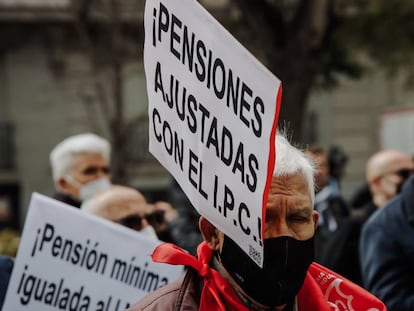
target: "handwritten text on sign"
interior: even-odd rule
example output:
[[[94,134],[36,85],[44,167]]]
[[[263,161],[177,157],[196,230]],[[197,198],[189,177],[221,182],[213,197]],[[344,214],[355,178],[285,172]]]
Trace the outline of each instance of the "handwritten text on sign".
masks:
[[[262,223],[265,192],[274,168],[274,140],[280,92],[280,82],[243,47],[210,15],[195,0],[148,0],[145,6],[145,38],[144,59],[149,100],[149,120],[150,150],[177,180],[196,209],[204,216],[234,240],[261,266],[263,258],[262,241]]]
[[[82,212],[77,209],[38,194],[33,194],[17,256],[3,309],[5,311],[24,310],[121,311],[150,292],[177,279],[183,272],[182,267],[153,263],[149,255],[160,242],[151,240],[139,233],[108,221]]]

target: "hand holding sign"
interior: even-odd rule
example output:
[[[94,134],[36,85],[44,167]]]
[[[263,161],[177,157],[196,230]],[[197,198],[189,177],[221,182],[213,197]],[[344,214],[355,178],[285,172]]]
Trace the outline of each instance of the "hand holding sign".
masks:
[[[262,265],[263,258],[262,239],[262,223],[266,193],[274,167],[274,142],[281,91],[281,82],[263,66],[196,2],[189,0],[172,0],[168,1],[152,0],[146,2],[145,25],[146,38],[144,52],[144,58],[149,100],[150,151],[173,175],[199,213],[207,218],[242,247],[258,265]]]

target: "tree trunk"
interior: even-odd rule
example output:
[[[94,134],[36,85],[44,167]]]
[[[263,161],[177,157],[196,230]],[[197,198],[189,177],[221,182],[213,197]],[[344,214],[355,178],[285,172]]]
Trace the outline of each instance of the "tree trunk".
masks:
[[[91,64],[91,69],[90,78],[94,86],[98,105],[102,112],[105,119],[107,128],[104,130],[109,132],[112,149],[112,157],[111,162],[113,182],[117,183],[125,182],[126,175],[127,149],[125,143],[125,136],[126,122],[124,118],[124,108],[122,66],[123,62],[123,47],[120,14],[120,10],[121,2],[117,0],[106,0],[105,5],[107,12],[108,20],[105,25],[109,34],[108,39],[109,53],[106,54],[110,75],[110,87],[104,84],[98,79],[99,71],[96,61],[98,54],[103,52],[95,48],[94,43],[88,29],[89,16],[92,5],[92,0],[72,0],[72,11],[73,9],[75,27]],[[111,92],[107,92],[108,88]]]
[[[333,0],[303,0],[297,3],[293,2],[289,7],[281,7],[264,0],[234,0],[239,7],[243,15],[241,25],[244,33],[250,34],[247,40],[253,40],[256,49],[264,50],[268,67],[282,82],[283,89],[279,125],[287,128],[289,135],[294,142],[300,142],[307,101],[315,78],[326,38],[329,34],[329,27],[333,14],[332,8]],[[285,18],[288,10],[291,14],[291,18]]]
[[[110,125],[112,146],[113,150],[112,164],[113,180],[118,183],[122,183],[125,182],[126,172],[126,160],[125,129],[123,93],[122,60],[122,44],[121,40],[122,36],[120,25],[120,2],[116,0],[110,0],[109,6],[111,42],[111,48],[110,61],[112,78],[113,94],[114,115]]]

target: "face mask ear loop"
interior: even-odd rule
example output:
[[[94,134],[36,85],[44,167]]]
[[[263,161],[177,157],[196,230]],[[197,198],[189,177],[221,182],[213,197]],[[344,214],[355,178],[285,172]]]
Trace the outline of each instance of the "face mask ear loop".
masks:
[[[81,184],[72,177],[71,175],[67,174],[63,176],[65,177],[64,178],[73,186],[74,186],[79,189],[82,185],[83,184]]]

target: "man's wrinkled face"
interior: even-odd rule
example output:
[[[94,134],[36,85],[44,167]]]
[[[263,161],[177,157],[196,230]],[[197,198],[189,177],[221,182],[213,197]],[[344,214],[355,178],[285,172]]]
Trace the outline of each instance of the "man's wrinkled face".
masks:
[[[266,208],[266,216],[264,228],[264,239],[284,236],[288,236],[298,240],[306,240],[312,238],[315,232],[319,217],[318,212],[313,209],[312,203],[308,188],[304,178],[300,175],[285,177],[273,177],[270,187]],[[224,238],[220,231],[219,238],[221,251]]]
[[[307,241],[314,236],[318,221],[319,215],[313,208],[310,193],[304,178],[300,175],[286,177],[274,177],[271,183],[266,208],[266,216],[264,224],[264,240],[268,239],[282,237],[288,237],[302,241]],[[284,309],[285,304],[269,309],[264,305],[255,300],[237,284],[234,280],[230,278],[230,283],[252,303],[259,308],[263,308],[267,310],[280,311]],[[221,254],[223,251],[224,234],[218,230],[218,237]],[[308,257],[308,248],[303,248],[303,258]],[[299,258],[297,269],[304,268]],[[269,260],[276,263],[280,258],[275,258],[275,260]],[[287,254],[279,254],[283,257]],[[275,244],[266,244],[270,246]],[[292,281],[301,281],[296,279]],[[261,284],[256,285],[261,286]]]
[[[282,236],[288,236],[298,240],[305,240],[310,239],[314,235],[319,216],[317,212],[313,210],[311,199],[307,185],[304,179],[301,175],[296,175],[289,177],[281,177],[273,178],[269,191],[268,199],[266,207],[266,217],[264,229],[264,238],[272,238]]]
[[[106,177],[109,178],[109,169],[108,164],[104,158],[100,154],[90,153],[86,153],[82,154],[75,155],[74,165],[72,167],[70,174],[78,183],[84,184],[102,177]]]

